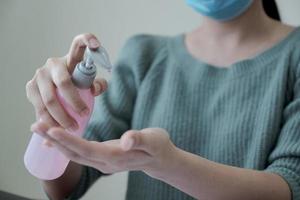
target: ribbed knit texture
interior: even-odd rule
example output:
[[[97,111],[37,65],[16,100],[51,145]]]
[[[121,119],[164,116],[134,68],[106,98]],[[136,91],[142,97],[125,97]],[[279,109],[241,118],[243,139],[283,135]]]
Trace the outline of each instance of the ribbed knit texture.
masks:
[[[180,148],[213,161],[229,165],[275,173],[283,177],[290,186],[293,196],[293,200],[300,200],[300,28],[298,28],[283,40],[269,49],[252,58],[238,62],[226,68],[221,68],[207,64],[192,57],[187,50],[184,44],[184,34],[171,37],[145,35],[135,36],[128,40],[121,52],[119,59],[116,65],[107,91],[97,98],[94,113],[85,135],[86,139],[101,141],[119,138],[128,129],[141,129],[149,127],[160,127],[166,129],[175,145]],[[171,186],[152,178],[141,172],[130,172],[126,200],[184,200],[193,198]],[[83,171],[83,175],[76,189],[69,199],[78,199],[102,173],[86,166]]]

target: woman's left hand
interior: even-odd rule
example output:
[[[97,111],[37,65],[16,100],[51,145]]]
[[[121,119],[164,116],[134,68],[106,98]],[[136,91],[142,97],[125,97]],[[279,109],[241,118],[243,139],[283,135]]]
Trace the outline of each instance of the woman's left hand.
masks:
[[[63,129],[56,127],[48,128],[47,125],[41,122],[38,122],[32,125],[31,130],[39,134],[48,140],[66,156],[71,160],[80,164],[95,168],[106,174],[124,171],[129,171],[140,170],[155,178],[159,178],[163,172],[168,170],[168,166],[172,165],[175,160],[177,147],[170,141],[169,134],[163,129],[159,128],[149,128],[141,130],[130,130],[124,133],[120,139],[112,140],[103,142],[89,141],[70,134]]]

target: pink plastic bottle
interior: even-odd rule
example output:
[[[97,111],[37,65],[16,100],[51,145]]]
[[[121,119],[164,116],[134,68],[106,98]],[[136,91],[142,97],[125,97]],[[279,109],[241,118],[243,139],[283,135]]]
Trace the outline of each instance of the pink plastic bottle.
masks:
[[[25,153],[24,158],[24,162],[27,169],[31,174],[40,179],[45,180],[52,180],[57,178],[61,176],[64,172],[70,160],[63,155],[58,149],[54,147],[50,147],[43,144],[44,140],[39,134],[33,133],[32,137]],[[111,69],[111,65],[108,57],[106,52],[103,48],[99,48],[97,52],[93,52],[89,50],[87,52],[88,55],[86,60],[78,64],[74,70],[72,75],[72,79],[73,83],[77,86],[79,93],[83,101],[85,102],[91,112],[93,110],[94,102],[94,97],[90,91],[90,87],[96,75],[96,68],[92,60],[101,60],[101,66],[104,66],[104,68]],[[64,107],[67,112],[75,119],[79,126],[78,130],[73,132],[69,131],[69,133],[77,136],[81,137],[84,131],[89,120],[90,116],[82,117],[78,114],[74,112],[70,105],[68,105],[57,90],[57,96],[59,100]]]

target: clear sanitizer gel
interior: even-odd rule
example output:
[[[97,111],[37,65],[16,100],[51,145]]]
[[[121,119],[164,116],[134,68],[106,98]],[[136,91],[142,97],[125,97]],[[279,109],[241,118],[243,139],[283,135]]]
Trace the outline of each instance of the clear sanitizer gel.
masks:
[[[106,51],[103,47],[99,47],[99,48],[95,50],[91,50],[88,48],[86,48],[85,59],[81,62],[77,64],[72,74],[72,81],[77,88],[80,95],[82,99],[86,104],[89,108],[90,112],[89,116],[82,117],[73,110],[66,102],[57,88],[56,92],[58,99],[65,109],[69,115],[75,119],[79,126],[77,130],[72,132],[68,130],[68,133],[81,137],[83,134],[93,109],[94,103],[94,97],[91,92],[90,88],[96,76],[96,71],[98,71],[97,73],[105,71],[110,72],[112,68],[108,55]],[[40,179],[45,180],[52,180],[57,178],[61,176],[64,172],[70,160],[63,155],[57,148],[48,146],[44,144],[44,138],[34,132],[30,141],[24,156],[24,162],[27,169],[31,174]]]

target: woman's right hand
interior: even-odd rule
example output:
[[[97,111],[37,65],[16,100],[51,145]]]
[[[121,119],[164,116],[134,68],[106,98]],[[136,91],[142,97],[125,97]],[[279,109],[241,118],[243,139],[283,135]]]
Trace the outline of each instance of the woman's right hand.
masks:
[[[71,75],[77,63],[83,59],[85,48],[95,49],[99,47],[100,43],[94,35],[90,34],[83,34],[75,37],[72,43],[69,51],[67,55],[63,57],[53,58],[48,59],[43,67],[37,69],[35,74],[31,80],[26,85],[26,92],[28,100],[33,104],[35,111],[37,120],[41,120],[45,123],[51,126],[60,126],[66,129],[76,130],[79,126],[76,122],[63,108],[56,95],[56,88],[58,88],[61,94],[69,105],[74,109],[74,111],[83,116],[88,115],[90,111],[87,106],[81,98],[76,88],[71,80]],[[95,79],[95,80],[91,88],[94,97],[100,94],[107,89],[107,82],[103,79]]]

